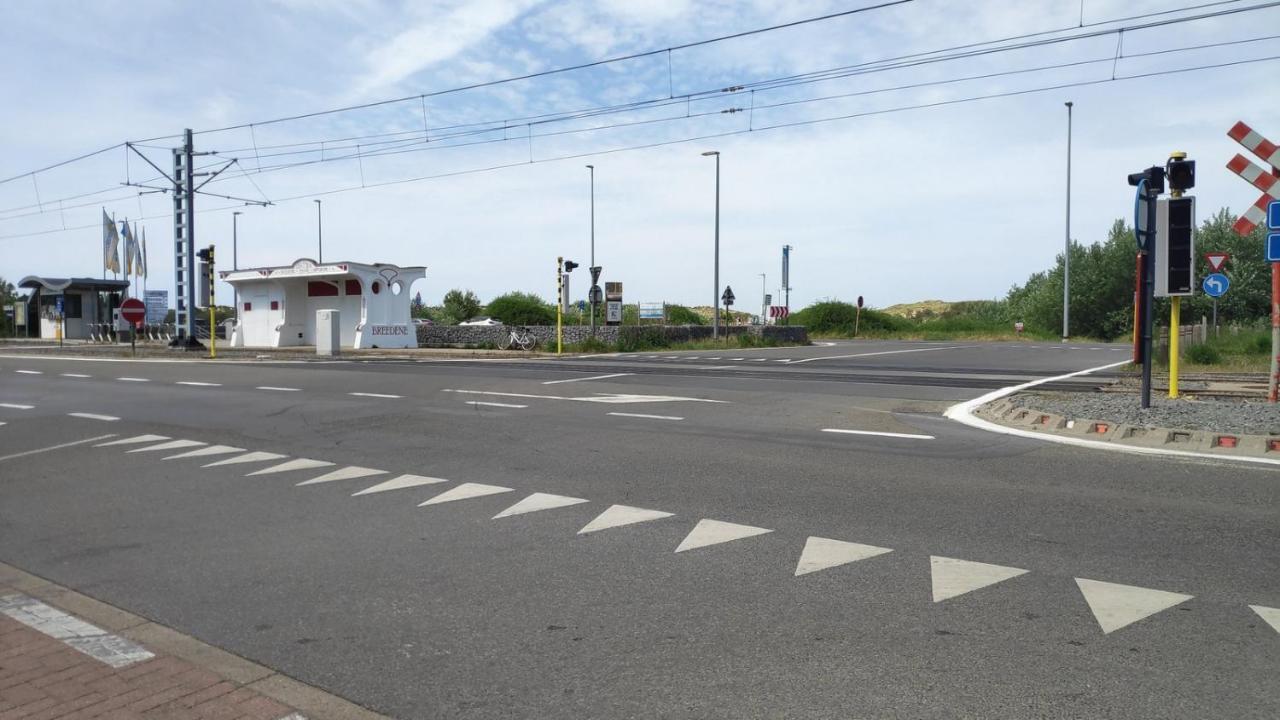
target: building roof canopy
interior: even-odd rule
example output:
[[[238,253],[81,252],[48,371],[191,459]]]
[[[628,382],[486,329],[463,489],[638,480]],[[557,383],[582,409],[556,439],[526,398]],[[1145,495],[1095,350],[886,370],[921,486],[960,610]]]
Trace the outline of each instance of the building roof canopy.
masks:
[[[117,291],[127,289],[130,285],[129,280],[112,280],[92,278],[59,278],[41,277],[32,275],[21,278],[17,287],[34,290],[39,289],[51,292],[82,291]]]

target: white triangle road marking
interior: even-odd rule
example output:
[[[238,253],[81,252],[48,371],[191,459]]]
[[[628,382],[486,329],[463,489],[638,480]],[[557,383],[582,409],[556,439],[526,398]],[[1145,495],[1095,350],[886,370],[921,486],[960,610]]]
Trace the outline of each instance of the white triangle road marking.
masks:
[[[1251,604],[1250,608],[1256,613],[1269,625],[1278,632],[1280,632],[1280,608],[1273,608]]]
[[[935,556],[931,556],[932,596],[935,603],[962,595],[1027,573],[1028,570],[985,563]]]
[[[419,504],[419,507],[484,496],[509,492],[514,489],[504,487],[477,483],[464,483],[456,487],[435,496],[424,502]]]
[[[239,448],[225,445],[214,445],[197,449],[175,455],[164,457],[163,460],[210,456],[223,454],[240,453],[246,452],[243,448]]]
[[[409,488],[432,484],[449,482],[445,479],[408,474],[403,474],[395,478],[382,482],[351,494],[355,496],[383,492],[393,490]]]
[[[615,504],[607,509],[578,531],[579,535],[622,526],[671,517],[674,513]]]
[[[491,519],[497,519],[505,517],[574,505],[589,502],[585,499],[544,493],[534,493],[496,515]]]
[[[319,468],[332,466],[334,463],[326,461],[303,458],[299,458],[248,473],[246,477],[284,472]]]
[[[356,466],[348,466],[348,467],[337,469],[318,477],[303,481],[297,484],[299,486],[324,483],[373,476],[387,473],[387,471]]]
[[[201,467],[205,468],[255,462],[261,462],[286,458],[286,455],[268,452],[255,451],[207,464]]]
[[[892,551],[892,549],[811,536],[807,540],[795,570],[794,576],[798,576],[878,556]]]
[[[128,450],[127,453],[136,453],[178,449],[203,446],[208,444],[204,442],[186,439],[178,439],[150,446]]]
[[[1076,583],[1104,633],[1107,634],[1188,600],[1194,596],[1165,591],[1081,578],[1076,578]]]
[[[689,550],[760,535],[772,532],[772,530],[758,527],[707,519],[702,519],[682,541],[675,551],[677,553]]]
[[[128,438],[98,444],[93,447],[101,447],[162,441],[170,439],[168,436],[149,434],[145,434]]]

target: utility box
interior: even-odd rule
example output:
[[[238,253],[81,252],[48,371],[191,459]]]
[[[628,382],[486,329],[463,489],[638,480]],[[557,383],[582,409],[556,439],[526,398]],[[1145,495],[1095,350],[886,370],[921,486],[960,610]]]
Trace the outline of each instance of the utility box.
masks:
[[[316,315],[316,325],[315,334],[317,356],[336,356],[340,354],[341,331],[340,326],[340,310],[317,310]]]

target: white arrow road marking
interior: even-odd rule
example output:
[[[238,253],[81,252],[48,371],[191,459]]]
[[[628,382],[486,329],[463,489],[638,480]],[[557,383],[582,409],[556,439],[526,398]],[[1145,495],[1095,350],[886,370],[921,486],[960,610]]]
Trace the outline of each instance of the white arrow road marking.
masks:
[[[326,461],[303,458],[299,458],[251,472],[245,476],[252,476],[270,474],[332,466],[334,463]]]
[[[207,443],[186,439],[178,439],[151,446],[129,450],[126,452],[133,453],[137,453],[168,450],[173,450],[207,445]]]
[[[95,447],[102,447],[119,445],[134,444],[167,440],[171,438],[165,436],[150,434],[146,434],[95,445]]]
[[[589,502],[587,499],[577,498],[544,493],[534,493],[496,515],[491,519],[496,519],[533,512],[558,508]]]
[[[119,421],[119,417],[100,414],[77,412],[70,412],[67,416],[103,421]]]
[[[0,403],[0,408],[5,408],[21,410],[27,410],[35,408],[31,405],[9,403]]]
[[[884,437],[908,439],[932,440],[936,438],[932,435],[874,431],[830,428],[823,428],[821,432],[833,433]]]
[[[244,448],[240,448],[224,445],[214,445],[207,447],[198,449],[170,456],[164,457],[163,460],[210,456],[222,454],[241,453],[245,452]]]
[[[886,548],[811,536],[807,540],[795,570],[795,577],[820,570],[831,568],[888,553],[893,550]]]
[[[627,376],[632,375],[632,373],[616,373],[596,376],[548,381],[543,382],[544,385],[557,384],[576,382],[599,380]]]
[[[760,535],[772,532],[772,530],[757,527],[706,519],[702,519],[695,527],[682,541],[675,551],[677,553],[689,550]]]
[[[419,507],[484,496],[514,491],[510,488],[477,483],[464,483],[419,504]]]
[[[931,556],[932,594],[934,603],[939,602],[1025,574],[1028,570],[978,562],[935,556]]]
[[[268,452],[255,451],[201,466],[205,468],[255,462],[260,462],[281,459],[287,457],[286,455]]]
[[[670,517],[674,515],[673,513],[615,504],[607,509],[576,533],[585,534],[601,530]]]
[[[357,466],[349,466],[347,467],[338,469],[312,479],[303,481],[297,484],[299,486],[316,484],[381,475],[387,473],[387,471]]]
[[[1076,578],[1077,585],[1104,633],[1108,634],[1147,617],[1191,599],[1190,595],[1080,578]]]
[[[383,492],[393,490],[410,488],[425,485],[449,482],[445,479],[408,474],[403,474],[397,477],[369,487],[351,494],[355,496]]]
[[[1248,606],[1253,610],[1269,625],[1278,632],[1280,632],[1280,609],[1254,605]]]
[[[204,382],[196,381],[178,381],[174,384],[187,386],[206,387],[220,387],[221,383]]]

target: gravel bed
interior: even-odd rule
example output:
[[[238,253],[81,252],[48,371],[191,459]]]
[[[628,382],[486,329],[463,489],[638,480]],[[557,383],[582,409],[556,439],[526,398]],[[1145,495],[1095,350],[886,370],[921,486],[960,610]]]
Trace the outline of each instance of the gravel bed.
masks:
[[[1143,411],[1136,395],[1081,392],[1077,393],[1025,393],[1016,395],[1010,400],[1023,407],[1060,415],[1069,419],[1087,419],[1142,426],[1259,435],[1280,435],[1280,404],[1271,404],[1263,400],[1207,400],[1185,399],[1171,400],[1166,397],[1152,397],[1152,407]]]

